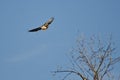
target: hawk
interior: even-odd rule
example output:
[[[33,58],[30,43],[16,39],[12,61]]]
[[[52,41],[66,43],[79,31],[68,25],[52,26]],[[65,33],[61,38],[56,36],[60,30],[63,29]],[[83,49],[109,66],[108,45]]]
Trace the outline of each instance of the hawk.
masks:
[[[33,29],[29,30],[29,32],[36,32],[40,30],[46,30],[51,23],[53,22],[54,18],[52,16],[50,19],[41,26]]]

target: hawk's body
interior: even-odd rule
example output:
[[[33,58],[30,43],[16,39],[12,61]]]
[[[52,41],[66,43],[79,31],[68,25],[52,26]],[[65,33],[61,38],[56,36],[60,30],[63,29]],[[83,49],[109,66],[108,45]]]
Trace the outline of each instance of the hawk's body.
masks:
[[[29,32],[35,32],[41,30],[46,30],[51,23],[53,22],[54,18],[53,17],[51,18],[45,23],[41,26],[37,28],[29,30]]]

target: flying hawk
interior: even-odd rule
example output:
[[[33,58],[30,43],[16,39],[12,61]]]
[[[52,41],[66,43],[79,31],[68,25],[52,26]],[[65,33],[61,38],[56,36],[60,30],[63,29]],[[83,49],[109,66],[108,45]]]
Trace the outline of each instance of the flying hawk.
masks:
[[[29,32],[35,32],[41,30],[46,30],[51,23],[53,22],[54,18],[52,16],[50,19],[41,26],[40,27],[29,30]]]

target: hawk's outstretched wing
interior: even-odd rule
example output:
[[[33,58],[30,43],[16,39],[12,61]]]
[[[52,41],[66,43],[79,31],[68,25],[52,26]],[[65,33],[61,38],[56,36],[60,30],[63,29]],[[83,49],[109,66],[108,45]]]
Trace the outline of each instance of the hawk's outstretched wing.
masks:
[[[50,19],[41,26],[40,27],[29,30],[29,32],[35,32],[41,30],[46,30],[51,23],[53,22],[54,18],[52,16]]]
[[[33,29],[29,30],[29,32],[35,32],[41,30],[41,27],[40,27]]]

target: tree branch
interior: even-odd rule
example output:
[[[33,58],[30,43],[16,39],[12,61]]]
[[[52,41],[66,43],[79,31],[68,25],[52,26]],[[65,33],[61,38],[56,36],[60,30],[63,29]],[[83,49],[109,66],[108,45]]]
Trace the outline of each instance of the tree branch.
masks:
[[[82,78],[82,80],[86,80],[88,79],[81,74],[81,73],[71,70],[62,70],[60,71],[54,71],[54,73],[62,73],[60,72],[64,73],[68,73],[71,74],[72,73],[76,74]]]

